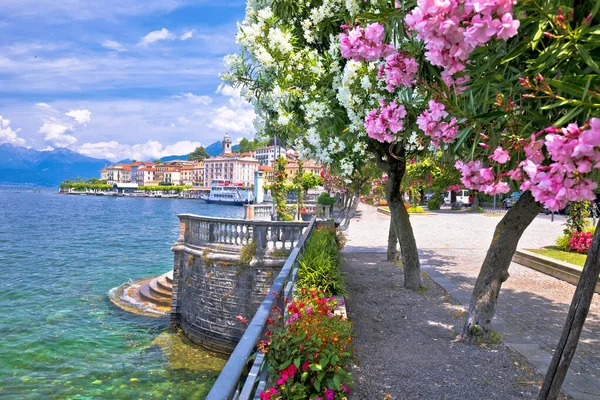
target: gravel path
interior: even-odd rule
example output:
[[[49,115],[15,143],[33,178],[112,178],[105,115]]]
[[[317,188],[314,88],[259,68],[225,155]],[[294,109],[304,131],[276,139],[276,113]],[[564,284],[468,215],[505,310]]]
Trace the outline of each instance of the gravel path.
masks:
[[[502,334],[502,340],[525,356],[537,368],[537,372],[544,374],[562,330],[575,286],[512,262],[509,270],[510,278],[502,287],[496,317],[491,327]],[[501,216],[450,212],[442,212],[435,215],[414,215],[411,219],[424,270],[464,305],[468,304],[471,291],[495,228]],[[600,296],[595,295],[580,343],[563,388],[567,394],[577,399],[600,399]],[[345,251],[353,255],[357,252],[385,252],[390,217],[377,212],[375,208],[361,204],[347,231],[349,240]],[[563,229],[564,217],[558,215],[553,223],[549,217],[540,214],[526,230],[519,244],[519,248],[533,248],[551,245]],[[402,283],[395,281],[400,288]]]
[[[356,355],[358,360],[355,371],[356,383],[352,399],[455,399],[459,400],[492,399],[534,399],[537,392],[536,379],[527,363],[515,353],[511,353],[502,345],[479,347],[453,342],[462,321],[462,308],[438,285],[426,277],[427,290],[422,293],[411,292],[402,288],[402,270],[399,265],[385,261],[385,253],[343,253],[343,264],[350,296],[346,302],[349,318],[354,322]]]

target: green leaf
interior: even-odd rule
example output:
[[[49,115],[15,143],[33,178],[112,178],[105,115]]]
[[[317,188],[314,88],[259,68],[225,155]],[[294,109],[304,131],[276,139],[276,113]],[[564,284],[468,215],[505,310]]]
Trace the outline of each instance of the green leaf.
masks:
[[[527,50],[527,45],[528,44],[524,43],[512,50],[502,59],[501,63],[503,64],[508,62],[518,57]]]
[[[319,364],[323,367],[321,368],[326,368],[329,364],[329,360],[326,356],[322,356],[319,360]]]
[[[577,43],[576,48],[578,49],[581,56],[588,66],[590,66],[596,73],[600,73],[600,69],[598,65],[592,58],[585,48]]]
[[[334,389],[337,391],[341,390],[341,387],[340,376],[336,374],[337,375],[334,375],[332,380],[333,382]]]
[[[300,357],[296,357],[294,360],[294,365],[298,368],[300,368],[300,361],[301,361]]]
[[[309,367],[312,371],[322,371],[323,369],[321,365],[319,364],[310,364]]]
[[[558,120],[554,123],[554,126],[561,126],[569,122],[583,111],[584,109],[580,107],[576,108],[574,108],[570,110],[567,114]]]

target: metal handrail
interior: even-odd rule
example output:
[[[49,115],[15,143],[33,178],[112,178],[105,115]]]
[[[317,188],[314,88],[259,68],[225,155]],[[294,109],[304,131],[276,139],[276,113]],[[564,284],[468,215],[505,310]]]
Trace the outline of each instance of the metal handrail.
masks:
[[[297,274],[298,257],[303,252],[305,244],[314,229],[316,218],[313,219],[292,251],[263,301],[248,326],[244,334],[228,360],[205,400],[249,399],[253,395],[254,389],[264,367],[263,361],[265,357],[256,357],[252,366],[250,374],[242,386],[240,380],[249,359],[254,353],[258,342],[265,338],[267,319],[271,314],[273,307],[278,305],[283,319],[284,311],[284,298],[290,295],[290,288],[289,283],[294,284]]]

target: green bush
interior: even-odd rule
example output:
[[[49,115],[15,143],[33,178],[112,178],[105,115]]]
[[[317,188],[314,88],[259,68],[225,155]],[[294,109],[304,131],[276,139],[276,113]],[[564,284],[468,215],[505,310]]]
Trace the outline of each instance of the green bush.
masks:
[[[345,295],[347,292],[343,281],[343,277],[339,268],[338,251],[338,245],[335,231],[324,229],[318,229],[313,232],[311,237],[308,241],[305,249],[299,263],[298,280],[298,287],[309,289],[314,288],[334,295],[339,294]]]
[[[335,198],[330,196],[330,194],[326,192],[324,192],[320,194],[317,199],[317,203],[323,205],[334,205],[335,203]]]
[[[441,206],[441,195],[437,194],[434,194],[429,200],[427,204],[428,209],[431,210],[439,210]]]
[[[571,234],[573,233],[566,230],[565,229],[565,233],[557,238],[555,242],[556,247],[560,250],[563,251],[569,251],[569,241],[573,235]],[[590,226],[592,227],[587,227],[582,230],[584,232],[591,232],[593,236],[595,230],[595,226]]]
[[[255,240],[253,240],[241,248],[239,259],[245,265],[251,264],[250,263],[255,255],[256,254],[257,244]]]

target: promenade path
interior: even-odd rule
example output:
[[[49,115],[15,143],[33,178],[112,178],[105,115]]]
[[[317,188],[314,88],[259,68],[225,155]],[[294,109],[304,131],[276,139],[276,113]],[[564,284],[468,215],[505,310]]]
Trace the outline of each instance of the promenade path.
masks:
[[[510,278],[504,284],[499,299],[498,308],[492,328],[501,335],[504,343],[524,356],[539,374],[545,374],[564,324],[575,286],[522,266],[512,263],[509,270]],[[413,215],[411,220],[420,254],[423,271],[465,307],[469,303],[471,291],[484,258],[495,228],[501,216],[442,211],[434,215]],[[600,399],[600,296],[595,295],[582,335],[580,343],[563,387],[564,392],[576,399]],[[361,253],[370,254],[371,259],[386,260],[384,256],[377,257],[376,253],[385,253],[390,217],[380,213],[373,207],[361,204],[347,231],[348,243],[344,251],[349,258]],[[556,237],[562,233],[564,217],[556,217],[552,223],[549,216],[539,215],[528,228],[521,239],[518,248],[533,248],[552,245]],[[461,320],[453,329],[460,329]],[[401,278],[394,284],[402,285]]]

